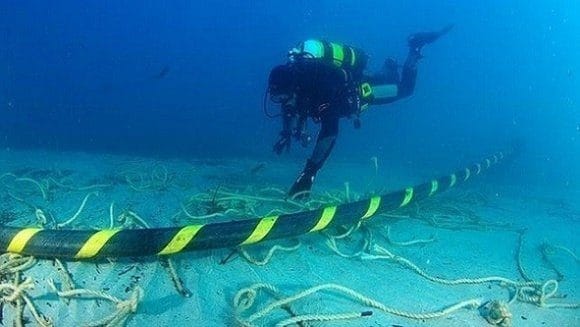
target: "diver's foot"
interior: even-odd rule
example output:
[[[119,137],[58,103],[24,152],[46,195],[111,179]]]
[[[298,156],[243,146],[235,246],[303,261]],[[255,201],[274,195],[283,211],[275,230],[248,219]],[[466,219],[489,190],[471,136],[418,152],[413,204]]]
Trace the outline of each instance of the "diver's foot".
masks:
[[[288,193],[288,197],[293,200],[302,200],[306,199],[310,196],[310,192],[314,179],[315,175],[306,173],[307,172],[302,172],[293,185]]]
[[[446,26],[442,29],[438,31],[432,32],[422,32],[411,34],[408,38],[408,45],[410,49],[419,53],[424,45],[432,43],[438,39],[442,36],[446,34],[455,26],[452,24]]]

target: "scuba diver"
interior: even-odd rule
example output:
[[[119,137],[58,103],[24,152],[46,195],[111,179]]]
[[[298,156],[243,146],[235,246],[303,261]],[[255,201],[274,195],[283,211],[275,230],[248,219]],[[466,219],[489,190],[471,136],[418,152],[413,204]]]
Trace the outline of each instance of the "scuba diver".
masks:
[[[417,33],[410,35],[407,40],[409,49],[407,57],[401,69],[395,59],[387,58],[380,73],[368,76],[363,74],[369,57],[360,49],[336,43],[313,39],[305,41],[289,52],[287,63],[273,68],[269,74],[268,89],[264,100],[266,113],[270,117],[274,117],[267,112],[266,103],[267,99],[281,106],[282,128],[279,137],[272,150],[278,154],[288,151],[293,138],[306,148],[311,139],[305,128],[308,118],[321,125],[314,149],[304,168],[290,189],[288,195],[292,198],[308,198],[316,174],[321,168],[333,149],[338,133],[339,119],[343,117],[354,118],[355,129],[360,127],[359,115],[371,105],[387,104],[412,95],[415,87],[418,61],[423,57],[421,51],[424,46],[435,41],[452,29],[453,25],[449,25],[438,31]]]

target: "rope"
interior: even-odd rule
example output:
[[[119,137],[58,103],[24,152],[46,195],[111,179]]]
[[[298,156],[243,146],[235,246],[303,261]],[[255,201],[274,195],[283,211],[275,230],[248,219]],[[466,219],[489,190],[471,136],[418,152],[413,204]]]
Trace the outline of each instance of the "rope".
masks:
[[[57,227],[60,228],[70,224],[71,223],[78,218],[78,217],[84,208],[89,197],[97,194],[96,192],[92,192],[92,193],[87,194],[84,198],[79,208],[76,212],[71,218],[66,221],[62,223],[57,224]]]
[[[97,326],[123,326],[128,317],[137,311],[138,304],[141,300],[143,296],[143,291],[140,287],[136,287],[133,291],[130,297],[126,300],[122,300],[106,293],[87,289],[76,289],[64,291],[57,289],[52,278],[47,281],[49,286],[60,298],[72,298],[77,299],[81,298],[90,299],[101,299],[106,300],[115,304],[116,310],[110,315],[98,321],[87,324],[82,324],[80,325]]]
[[[373,239],[371,230],[367,228],[362,229],[366,234],[363,240],[363,244],[360,250],[351,254],[347,254],[341,251],[338,247],[337,240],[340,240],[350,236],[361,227],[361,221],[359,223],[353,226],[344,233],[335,236],[328,233],[323,233],[327,238],[326,245],[336,254],[344,258],[350,258],[359,257],[363,255],[368,249],[371,244]]]
[[[269,249],[266,255],[263,259],[258,259],[254,257],[247,252],[244,247],[239,247],[239,251],[243,258],[252,264],[262,266],[268,264],[276,251],[282,251],[289,252],[294,251],[301,247],[301,243],[299,241],[296,245],[287,247],[279,245],[275,245]]]
[[[21,303],[23,300],[29,310],[39,325],[44,327],[53,326],[52,321],[48,318],[44,317],[38,313],[38,311],[33,303],[27,295],[27,290],[32,290],[34,287],[34,281],[28,276],[22,283],[18,283],[18,279],[13,283],[4,283],[0,284],[1,303],[17,303],[17,306],[21,306],[17,310],[17,318],[15,322],[16,325],[22,324],[23,320],[21,315],[24,308]]]
[[[516,252],[517,264],[518,270],[523,279],[527,281],[531,281],[532,279],[527,273],[524,268],[522,262],[522,254],[521,256],[523,246],[524,238],[524,233],[523,231],[519,233],[518,247],[517,245]]]
[[[387,226],[387,232],[386,237],[389,243],[396,246],[410,246],[420,244],[424,244],[431,243],[435,241],[435,236],[432,236],[428,239],[417,239],[406,241],[393,241],[390,235],[390,226]]]
[[[378,245],[374,245],[372,249],[379,254],[363,254],[362,259],[370,260],[385,259],[395,262],[415,272],[421,276],[433,282],[448,285],[473,284],[479,284],[491,282],[496,282],[507,285],[516,287],[525,286],[536,286],[540,284],[534,281],[518,282],[502,277],[495,276],[479,278],[471,278],[447,279],[431,276],[408,259],[395,255],[386,249]]]
[[[48,200],[48,197],[45,189],[43,185],[42,185],[37,181],[31,178],[23,177],[21,178],[16,178],[15,181],[18,182],[28,182],[33,184],[38,187],[39,190],[41,191],[42,197],[44,200]]]
[[[51,320],[39,314],[34,304],[26,292],[34,288],[34,282],[29,276],[21,282],[21,272],[30,268],[36,264],[36,260],[32,257],[25,257],[15,254],[4,253],[0,257],[0,279],[5,282],[0,284],[0,303],[10,303],[15,304],[16,310],[16,317],[13,325],[20,326],[24,325],[23,313],[26,306],[40,326],[52,326]]]
[[[14,254],[7,253],[0,255],[0,275],[3,276],[7,275],[12,274],[26,270],[30,268],[36,264],[36,260],[32,257],[25,257],[20,255]]]
[[[244,326],[253,326],[253,322],[266,316],[273,310],[301,299],[321,291],[334,291],[345,295],[352,300],[362,305],[380,310],[385,313],[417,320],[428,319],[433,319],[443,317],[463,308],[475,308],[481,306],[481,301],[477,299],[466,300],[452,305],[440,310],[431,312],[417,313],[404,311],[387,306],[382,303],[346,287],[336,284],[330,283],[312,287],[294,295],[276,300],[257,312],[244,319],[239,315],[251,308],[257,296],[257,292],[263,289],[274,295],[280,294],[277,288],[268,284],[256,284],[241,290],[237,293],[234,299],[234,305],[237,315],[237,320]],[[360,312],[333,314],[322,314],[298,316],[280,322],[275,326],[285,326],[293,323],[309,321],[325,321],[351,319],[370,316],[372,312],[365,311]]]
[[[182,280],[178,275],[172,259],[163,256],[160,260],[160,264],[166,269],[169,274],[171,280],[178,293],[184,297],[188,298],[192,296],[192,294],[190,290],[186,288]]]

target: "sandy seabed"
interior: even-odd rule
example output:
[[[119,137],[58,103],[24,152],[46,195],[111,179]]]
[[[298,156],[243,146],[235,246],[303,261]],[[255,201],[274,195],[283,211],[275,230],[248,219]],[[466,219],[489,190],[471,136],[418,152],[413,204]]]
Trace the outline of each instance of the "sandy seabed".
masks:
[[[243,248],[255,260],[263,260],[274,245],[295,250],[276,251],[264,266],[252,263],[237,251],[222,249],[178,254],[171,258],[176,274],[182,281],[188,297],[178,292],[167,268],[156,258],[103,259],[96,262],[64,262],[75,288],[108,294],[111,298],[84,299],[58,297],[57,291],[65,289],[64,277],[54,260],[38,260],[29,268],[20,272],[19,280],[31,279],[34,285],[24,291],[39,312],[58,326],[89,325],[105,321],[118,310],[127,309],[126,319],[119,320],[128,326],[237,326],[240,320],[258,326],[272,326],[294,316],[309,315],[313,322],[301,322],[299,326],[492,326],[485,318],[485,307],[465,307],[438,318],[412,319],[384,312],[360,300],[363,296],[387,307],[410,313],[436,312],[460,302],[473,299],[482,305],[494,300],[509,302],[518,289],[496,281],[469,284],[447,285],[420,275],[401,260],[412,263],[427,275],[444,280],[471,279],[494,276],[518,282],[528,279],[542,284],[551,280],[557,281],[558,290],[546,289],[550,296],[534,301],[515,300],[507,305],[510,318],[498,321],[497,325],[530,326],[580,326],[580,289],[577,233],[580,229],[580,190],[561,191],[549,188],[500,183],[483,175],[468,183],[402,210],[375,217],[342,239],[331,237],[344,233],[352,226],[297,238],[272,241]],[[63,228],[98,229],[113,227],[133,228],[177,226],[264,215],[279,208],[284,192],[303,163],[244,158],[226,159],[169,160],[77,153],[52,153],[36,151],[5,151],[0,154],[0,217],[3,225],[28,227],[61,224]],[[342,201],[365,198],[374,192],[386,193],[437,177],[440,173],[370,160],[365,162],[330,162],[318,177],[312,198],[328,201]],[[337,289],[324,289],[270,310],[261,311],[277,299],[284,299],[325,283],[339,285],[355,292],[348,294]],[[1,320],[8,326],[17,318],[13,291],[4,289]],[[252,307],[248,303],[251,292],[238,293],[257,284],[266,284],[276,288],[277,294],[258,288]],[[22,320],[38,323],[25,306]],[[128,304],[137,289],[143,290],[133,306]],[[391,258],[378,258],[377,249],[387,250]],[[2,282],[12,284],[14,276],[6,272]],[[237,200],[219,200],[232,194],[241,195]],[[282,210],[295,211],[301,208],[285,206]],[[260,202],[249,196],[273,199]],[[551,307],[562,305],[576,305],[572,308]],[[448,173],[462,167],[449,167]],[[40,208],[46,219],[37,215]],[[54,281],[56,292],[48,283]]]

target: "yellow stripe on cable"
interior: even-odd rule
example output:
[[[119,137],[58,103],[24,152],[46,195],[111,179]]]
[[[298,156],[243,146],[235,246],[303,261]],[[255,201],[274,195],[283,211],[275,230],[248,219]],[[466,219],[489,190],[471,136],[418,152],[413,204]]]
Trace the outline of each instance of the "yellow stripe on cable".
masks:
[[[381,201],[381,197],[379,196],[374,196],[376,197],[372,197],[369,202],[369,206],[366,212],[361,218],[362,220],[367,219],[374,215],[378,209],[380,205]]]
[[[163,255],[176,253],[181,251],[196,235],[201,229],[204,225],[189,225],[181,228],[168,244],[165,246],[163,250],[158,253],[158,255]]]
[[[102,230],[95,233],[88,239],[75,256],[76,259],[89,258],[96,256],[102,248],[109,240],[112,237],[120,231],[120,229],[108,229],[106,230]]]
[[[464,181],[467,181],[471,175],[471,172],[469,168],[465,168],[465,176]]]
[[[8,246],[6,251],[14,253],[22,253],[26,245],[33,236],[37,233],[43,229],[37,228],[27,228],[21,230],[13,237]]]
[[[432,180],[431,183],[431,188],[429,193],[429,197],[430,196],[437,192],[438,188],[438,181],[436,180]]]
[[[457,178],[455,174],[452,174],[450,177],[450,182],[449,187],[453,187],[456,184]]]
[[[328,225],[332,220],[333,219],[336,212],[336,206],[331,206],[333,207],[327,207],[323,209],[323,212],[320,218],[317,223],[309,232],[313,232],[318,231],[327,227]]]
[[[415,190],[411,187],[409,187],[405,189],[405,196],[400,206],[400,207],[404,207],[405,206],[412,200],[414,191]]]
[[[259,242],[270,232],[277,220],[279,216],[270,216],[261,219],[254,230],[246,240],[239,245],[246,245],[255,243]]]

